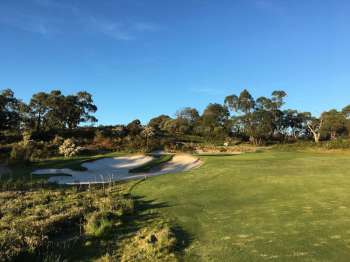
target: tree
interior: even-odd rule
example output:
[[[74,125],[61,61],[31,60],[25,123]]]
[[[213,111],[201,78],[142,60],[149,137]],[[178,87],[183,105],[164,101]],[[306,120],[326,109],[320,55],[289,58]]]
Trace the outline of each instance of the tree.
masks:
[[[296,110],[288,109],[283,112],[282,127],[284,134],[286,135],[290,134],[294,139],[297,139],[301,134],[305,133],[308,128],[307,125],[307,120],[310,118],[311,114],[306,112],[299,112]]]
[[[146,126],[141,133],[143,137],[144,136],[146,139],[146,147],[148,151],[149,148],[149,138],[153,137],[155,134],[154,129],[152,127],[148,126]]]
[[[143,128],[141,124],[141,121],[138,119],[136,119],[129,123],[126,127],[128,131],[128,134],[132,136],[134,136],[138,135],[142,132]]]
[[[67,128],[72,129],[77,127],[82,123],[92,122],[91,123],[97,122],[97,119],[92,114],[97,111],[97,107],[93,102],[92,95],[86,92],[80,92],[75,95],[63,96],[60,90],[54,90],[49,93],[41,92],[33,95],[30,101],[29,105],[31,118],[31,122],[30,126],[37,131],[47,130],[61,128]]]
[[[310,114],[310,117],[307,121],[307,125],[310,132],[312,133],[315,143],[319,143],[321,136],[321,132],[323,125],[324,122],[322,118],[318,119],[313,117],[312,118]]]
[[[213,104],[209,104],[203,113],[200,120],[201,128],[201,132],[205,134],[207,136],[215,137],[224,136],[228,134],[229,132],[228,128],[227,123],[229,119],[229,112],[227,107],[220,104],[215,103]]]
[[[33,95],[31,99],[29,104],[31,119],[31,127],[37,131],[41,131],[42,130],[45,123],[47,113],[49,112],[48,98],[49,96],[48,94],[43,92],[39,92],[39,93]]]
[[[329,135],[332,140],[336,139],[338,135],[345,132],[346,128],[346,117],[343,112],[338,112],[338,111],[334,109],[327,112],[324,112],[321,117],[323,121],[322,131]]]
[[[346,119],[349,119],[350,117],[350,105],[347,106],[342,109],[342,112]]]
[[[11,89],[7,89],[0,92],[0,131],[5,130],[9,130],[18,129],[20,126],[21,120],[21,115],[22,109],[26,106],[21,101],[14,97],[14,93]]]
[[[65,123],[69,129],[75,128],[81,123],[88,123],[86,122],[94,123],[98,120],[91,114],[97,112],[97,107],[93,102],[92,95],[87,92],[79,92],[75,95],[66,97],[65,100],[64,106],[66,106],[65,115],[66,119]]]
[[[182,119],[188,122],[188,124],[192,125],[198,120],[200,116],[197,110],[198,109],[187,107],[186,107],[182,109],[177,111],[176,114],[176,115],[178,119]]]
[[[277,133],[282,133],[282,125],[283,113],[280,109],[284,103],[283,99],[287,94],[283,91],[274,91],[272,94],[272,98],[260,97],[256,100],[253,97],[247,90],[243,90],[239,96],[235,95],[231,95],[226,97],[224,102],[230,110],[238,114],[237,116],[234,116],[234,123],[240,126],[232,128],[238,130],[243,130],[246,135],[248,136],[250,141],[255,144],[257,143],[261,143],[262,139],[266,139]]]
[[[159,133],[163,131],[164,130],[164,126],[166,122],[167,121],[171,119],[169,116],[165,115],[160,115],[160,116],[153,118],[149,121],[148,126],[152,127],[155,131],[157,133]]]

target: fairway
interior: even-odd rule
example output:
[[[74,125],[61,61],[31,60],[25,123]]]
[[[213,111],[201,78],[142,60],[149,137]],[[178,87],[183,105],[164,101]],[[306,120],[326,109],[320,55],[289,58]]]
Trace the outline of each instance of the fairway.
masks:
[[[204,165],[198,169],[181,174],[167,175],[146,180],[133,189],[133,194],[160,204],[161,208],[152,210],[173,221],[186,232],[184,255],[186,261],[349,261],[350,253],[350,153],[313,153],[268,151],[234,156],[203,156]]]

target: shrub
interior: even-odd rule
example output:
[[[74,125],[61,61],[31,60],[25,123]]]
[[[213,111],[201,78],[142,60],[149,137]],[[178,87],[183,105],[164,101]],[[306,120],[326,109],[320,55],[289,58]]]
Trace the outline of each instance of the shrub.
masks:
[[[101,212],[105,212],[112,213],[118,216],[128,215],[133,214],[134,210],[134,200],[130,198],[105,196],[106,197],[99,197],[94,203],[95,206],[98,207]]]
[[[113,140],[111,138],[104,136],[102,132],[98,130],[97,130],[95,134],[94,141],[93,139],[93,144],[96,145],[99,149],[108,150],[112,150],[115,148]]]
[[[113,226],[113,223],[111,218],[111,214],[104,212],[94,212],[93,214],[88,217],[86,223],[84,227],[85,231],[85,234],[92,237],[99,237],[103,236],[109,232],[110,232]]]
[[[15,144],[12,148],[10,155],[10,159],[12,162],[19,163],[25,163],[30,161],[30,149],[25,145],[21,143],[17,144]]]
[[[57,146],[57,147],[61,146],[64,142],[64,138],[60,137],[62,136],[56,135],[54,139],[52,140],[52,144]]]
[[[131,261],[177,261],[177,259],[173,252],[176,244],[176,239],[172,231],[168,225],[163,224],[152,227],[145,228],[140,230],[132,240],[125,246],[121,259],[122,262]]]
[[[324,147],[326,147],[328,149],[349,149],[350,147],[350,141],[348,140],[339,138],[339,139],[327,141],[328,142],[324,143]]]
[[[63,143],[59,148],[59,153],[65,156],[66,157],[72,157],[78,155],[82,148],[76,145],[75,141],[72,139],[66,139]]]
[[[43,142],[36,142],[31,140],[29,141],[23,141],[13,146],[10,155],[10,160],[15,163],[25,163],[36,160],[46,159],[53,156],[57,154],[57,150],[55,146],[51,146],[47,143]]]

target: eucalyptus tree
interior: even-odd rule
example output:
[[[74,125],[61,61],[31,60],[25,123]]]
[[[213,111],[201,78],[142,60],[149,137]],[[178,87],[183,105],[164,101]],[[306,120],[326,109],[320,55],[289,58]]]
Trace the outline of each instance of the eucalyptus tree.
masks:
[[[25,105],[25,104],[16,98],[15,98],[13,90],[7,89],[6,90],[2,90],[0,93],[0,131],[7,130],[18,130],[20,126],[22,119],[22,112],[24,111]]]
[[[299,112],[296,110],[290,109],[283,111],[282,127],[283,133],[285,136],[289,135],[295,139],[298,139],[300,135],[306,134],[308,129],[307,124],[307,122],[310,118],[311,114],[307,112]]]
[[[342,112],[338,111],[334,109],[323,113],[321,117],[323,121],[322,131],[328,135],[329,135],[332,140],[336,139],[338,135],[344,134],[346,130],[346,115]]]
[[[92,114],[97,111],[97,107],[93,102],[92,95],[86,92],[78,92],[77,94],[65,96],[58,90],[54,90],[49,93],[41,92],[34,94],[31,99],[29,105],[31,120],[31,127],[37,131],[67,128],[72,129],[77,127],[82,123],[86,123],[90,122],[93,123],[98,121]]]
[[[229,119],[230,114],[227,107],[220,104],[215,103],[213,104],[209,104],[204,111],[201,117],[200,122],[201,120],[202,129],[205,135],[210,136],[216,136],[221,135],[224,133],[228,133],[227,126],[227,122]]]
[[[188,122],[188,124],[192,125],[196,123],[198,120],[200,116],[198,110],[194,108],[188,107],[186,107],[182,109],[177,111],[176,113],[176,117],[179,119],[182,119]]]
[[[148,124],[148,126],[152,127],[154,130],[155,134],[160,135],[165,131],[164,124],[169,120],[171,120],[170,116],[166,115],[161,115],[156,117],[155,117],[150,120]]]
[[[228,106],[229,109],[237,114],[234,118],[237,125],[237,123],[241,126],[235,129],[244,130],[245,134],[248,136],[250,141],[255,144],[260,143],[262,140],[272,136],[276,132],[281,132],[282,127],[283,113],[280,109],[284,103],[283,99],[287,94],[283,91],[274,91],[272,94],[272,98],[260,97],[256,100],[253,97],[247,90],[243,90],[239,96],[235,95],[226,96],[224,103]]]
[[[128,132],[129,135],[134,136],[138,135],[143,131],[143,127],[140,120],[138,119],[136,119],[134,120],[128,124],[127,124],[126,128]]]
[[[44,129],[45,123],[46,121],[47,123],[47,115],[50,109],[49,102],[48,104],[49,98],[49,94],[48,94],[44,92],[40,92],[33,95],[29,103],[30,115],[31,119],[30,123],[31,127],[37,131],[41,131]]]
[[[311,114],[310,114],[307,120],[307,125],[308,129],[311,133],[313,136],[314,141],[318,144],[319,143],[321,138],[321,134],[324,122],[322,118],[316,118],[311,116]]]

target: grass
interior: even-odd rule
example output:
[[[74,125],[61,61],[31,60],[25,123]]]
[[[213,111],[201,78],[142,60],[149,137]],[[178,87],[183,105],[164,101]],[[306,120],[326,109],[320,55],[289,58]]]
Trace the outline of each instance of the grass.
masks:
[[[38,176],[32,179],[41,183],[34,184],[29,173],[36,168],[79,168],[81,163],[107,157],[114,157],[122,154],[110,154],[93,157],[80,157],[69,159],[60,158],[39,162],[26,166],[15,166],[11,177],[2,177],[0,191],[0,261],[130,261],[130,258],[142,258],[141,261],[176,261],[181,252],[182,244],[176,245],[176,234],[185,235],[181,228],[176,227],[176,231],[165,219],[156,212],[147,212],[163,205],[132,197],[129,192],[139,181],[122,182],[91,186],[62,186],[44,183],[50,176],[46,175]]]
[[[172,160],[173,156],[173,155],[166,154],[166,155],[153,156],[155,157],[155,158],[149,162],[141,166],[130,170],[131,173],[145,173],[149,172],[153,169],[158,167],[163,164]]]
[[[157,213],[145,215],[146,210],[155,208],[151,202],[136,198],[132,198],[128,192],[135,182],[115,183],[102,186],[98,185],[89,187],[55,187],[35,189],[24,191],[0,191],[0,261],[126,261],[177,261],[174,246],[177,241],[172,230]],[[141,258],[141,260],[130,260],[129,258]]]
[[[188,246],[183,253],[185,261],[348,261],[350,256],[350,152],[303,152],[270,150],[265,152],[231,156],[201,156],[205,163],[201,168],[182,174],[155,177],[138,184],[133,190],[133,194],[155,203],[162,203],[162,207],[149,212],[159,212],[163,216],[170,218],[188,234]]]

